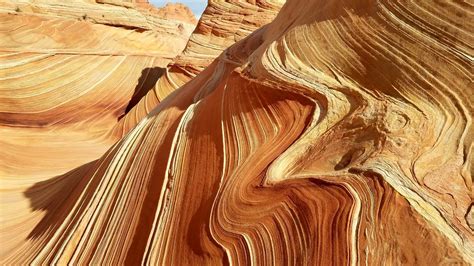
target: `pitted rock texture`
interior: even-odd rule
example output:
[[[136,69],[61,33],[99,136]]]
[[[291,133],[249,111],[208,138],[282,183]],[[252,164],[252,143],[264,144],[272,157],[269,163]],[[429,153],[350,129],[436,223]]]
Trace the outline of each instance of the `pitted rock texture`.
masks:
[[[472,8],[461,2],[424,1],[336,0],[313,1],[289,0],[273,21],[227,49],[202,72],[168,96],[100,159],[53,179],[36,184],[23,192],[35,212],[31,211],[23,198],[8,198],[8,206],[17,210],[9,216],[1,215],[8,226],[2,226],[2,263],[87,264],[212,265],[469,265],[474,263],[474,238],[472,228],[472,136],[473,99],[472,78]],[[21,232],[29,232],[27,239]]]
[[[155,14],[161,18],[169,20],[175,20],[182,21],[186,23],[193,24],[193,25],[197,23],[197,20],[190,8],[183,4],[179,3],[167,3],[164,7],[156,8],[152,5],[147,2],[143,2],[141,3],[136,3],[136,6],[144,9]]]

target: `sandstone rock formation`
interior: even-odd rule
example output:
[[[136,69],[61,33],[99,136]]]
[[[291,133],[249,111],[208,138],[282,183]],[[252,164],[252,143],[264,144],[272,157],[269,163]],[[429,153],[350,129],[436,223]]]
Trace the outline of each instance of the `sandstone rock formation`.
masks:
[[[152,5],[147,2],[143,2],[141,3],[137,3],[137,6],[155,14],[162,18],[169,20],[176,20],[185,22],[191,24],[196,24],[197,20],[191,10],[186,5],[179,3],[168,3],[164,6],[160,8],[156,8]]]
[[[183,265],[187,264],[290,265],[468,265],[474,263],[472,160],[473,145],[472,32],[472,9],[461,2],[358,0],[333,0],[315,1],[289,0],[272,22],[231,46],[198,75],[168,96],[100,159],[56,178],[36,184],[23,192],[36,212],[30,213],[21,198],[1,199],[18,211],[2,217],[2,243],[5,247],[1,256],[3,264],[25,263],[120,264]]]
[[[72,0],[68,1],[48,0],[1,0],[0,12],[3,14],[7,12],[17,15],[31,15],[47,17],[59,17],[65,19],[69,19],[84,20],[92,23],[123,27],[140,30],[152,30],[160,32],[167,32],[171,35],[162,37],[172,38],[176,33],[177,22],[166,18],[160,17],[160,11],[146,12],[141,7],[147,3],[139,3],[135,4],[129,1],[115,0]],[[194,25],[186,23],[181,26],[188,31],[193,29]],[[176,47],[170,47],[169,49],[179,50],[180,45],[177,41]],[[177,39],[187,40],[180,33]],[[191,21],[194,18],[190,18],[185,21]]]
[[[20,1],[0,0],[0,176],[1,196],[0,211],[2,218],[0,226],[1,257],[10,250],[4,243],[20,235],[10,225],[15,224],[13,217],[21,213],[16,205],[12,209],[10,202],[21,199],[24,191],[35,183],[53,178],[100,157],[116,140],[107,134],[124,112],[134,94],[141,88],[155,82],[163,67],[183,49],[195,25],[179,21],[162,18],[136,7],[132,4],[118,5],[103,4],[92,1]],[[28,201],[23,201],[26,210],[30,213]],[[26,240],[27,229],[22,236]]]
[[[113,127],[128,105],[132,97],[140,87],[155,82],[163,67],[183,49],[195,25],[179,21],[162,18],[147,11],[137,11],[130,2],[120,6],[121,0],[114,5],[83,0],[69,1],[20,1],[0,0],[0,125],[2,132],[1,166],[0,171],[3,176],[43,175],[42,168],[48,173],[62,173],[99,157],[116,141],[102,138]],[[50,163],[37,162],[41,167],[24,167],[25,162],[35,165],[30,158],[44,155]],[[66,146],[73,155],[69,158],[63,154]],[[28,152],[18,152],[27,148]],[[51,170],[57,167],[58,171]]]
[[[225,49],[236,42],[241,40],[260,27],[270,22],[276,15],[283,4],[283,1],[252,1],[228,2],[217,0],[210,0],[208,5],[182,53],[172,62],[168,65],[164,73],[152,90],[143,93],[144,97],[138,100],[113,129],[112,134],[116,136],[121,136],[127,133],[133,128],[161,101],[172,92],[192,79],[206,67]]]

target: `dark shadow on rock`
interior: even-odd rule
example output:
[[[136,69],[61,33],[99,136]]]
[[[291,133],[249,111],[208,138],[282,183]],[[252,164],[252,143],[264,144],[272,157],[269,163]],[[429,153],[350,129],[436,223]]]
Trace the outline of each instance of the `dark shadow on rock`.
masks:
[[[201,94],[202,98],[194,99],[201,88],[206,88],[208,81],[215,74],[216,63],[194,79],[170,94],[148,116],[152,119],[174,119],[168,130],[161,135],[162,141],[151,156],[149,166],[151,172],[147,178],[137,175],[133,176],[132,182],[140,182],[145,193],[142,207],[137,217],[139,226],[129,229],[135,231],[128,249],[125,264],[130,265],[140,264],[148,256],[146,246],[154,231],[154,221],[162,187],[166,185],[164,177],[168,170],[168,157],[173,146],[173,140],[186,109],[198,99],[202,106],[196,105],[195,116],[185,130],[197,146],[190,147],[191,154],[218,154],[210,164],[205,156],[190,163],[199,163],[206,164],[207,172],[212,175],[208,182],[197,185],[205,189],[206,194],[200,198],[201,204],[194,209],[189,210],[192,224],[185,229],[187,234],[185,239],[193,251],[199,253],[206,249],[201,245],[199,236],[211,235],[209,231],[209,218],[213,202],[220,184],[222,165],[222,158],[215,162],[218,155],[223,154],[221,120],[231,121],[234,114],[252,113],[256,109],[268,108],[273,105],[284,104],[288,101],[296,101],[305,106],[313,104],[308,99],[295,93],[291,94],[278,89],[253,82],[242,84],[236,72],[229,78],[231,67],[220,78],[221,86]],[[65,227],[63,234],[68,235],[74,230],[74,226],[86,211],[92,198],[98,195],[97,190],[113,157],[123,144],[119,142],[98,160],[79,167],[63,175],[36,184],[26,191],[25,196],[29,198],[33,209],[46,211],[46,215],[30,233],[29,238],[34,239],[58,230],[69,216],[73,217]],[[153,87],[157,79],[145,90],[149,74],[144,70],[130,105],[134,105],[132,101],[136,99],[136,104],[142,96]],[[157,117],[160,112],[166,112],[169,108],[173,113],[161,118]],[[200,125],[210,119],[208,126],[193,128],[191,124]],[[214,106],[220,106],[220,100],[224,102],[225,110]],[[120,167],[131,167],[132,160]],[[309,114],[304,123],[309,124],[311,116]],[[253,96],[258,96],[266,101],[261,102]],[[224,87],[225,83],[237,85],[230,87]],[[220,112],[229,110],[228,117]],[[203,150],[197,149],[203,144],[207,144]],[[230,264],[224,258],[222,264]],[[146,138],[156,137],[150,133]],[[231,104],[242,102],[249,104]],[[223,95],[213,95],[221,92]],[[212,166],[215,171],[209,171]],[[196,186],[189,189],[195,190]],[[121,178],[117,175],[113,178]],[[217,241],[214,245],[218,247]]]
[[[24,192],[25,197],[29,199],[31,208],[36,211],[44,211],[45,215],[28,235],[28,239],[36,239],[55,232],[62,226],[66,226],[62,233],[66,235],[75,230],[74,226],[78,223],[92,201],[97,194],[97,190],[113,157],[122,145],[123,139],[109,149],[101,158],[78,167],[66,173],[35,184]],[[154,155],[153,161],[150,165],[153,171],[150,178],[146,180],[146,198],[139,219],[140,228],[134,228],[141,232],[134,235],[126,260],[126,265],[139,265],[143,258],[148,237],[152,230],[153,221],[160,194],[155,192],[161,191],[162,179],[158,178],[163,176],[175,133],[178,127],[180,120],[178,116],[175,121],[163,138],[163,142]],[[170,96],[158,105],[153,116],[170,109],[174,111],[180,110],[182,114],[192,103],[195,92],[186,87],[172,92]],[[196,80],[194,86],[201,87],[203,80]],[[146,84],[146,73],[141,80]],[[56,247],[53,252],[60,252]],[[60,238],[59,243],[65,240]],[[65,221],[70,216],[71,220]],[[158,79],[155,78],[152,84]],[[149,86],[150,90],[154,86]]]
[[[134,106],[138,104],[141,99],[152,89],[153,89],[155,85],[158,80],[165,72],[166,68],[156,67],[148,68],[143,69],[141,75],[135,88],[134,93],[126,108],[124,112],[118,119],[119,120],[129,112]]]
[[[94,166],[96,161],[92,161],[76,168],[66,173],[35,184],[24,192],[24,194],[30,201],[31,208],[35,211],[41,210],[46,211],[45,215],[28,236],[29,239],[35,239],[40,237],[47,232],[54,232],[63,222],[75,204],[63,204],[69,202],[76,202],[80,194],[74,194],[73,191],[78,189],[82,191],[88,182],[81,182],[89,170]],[[61,208],[66,208],[66,210],[57,211]]]

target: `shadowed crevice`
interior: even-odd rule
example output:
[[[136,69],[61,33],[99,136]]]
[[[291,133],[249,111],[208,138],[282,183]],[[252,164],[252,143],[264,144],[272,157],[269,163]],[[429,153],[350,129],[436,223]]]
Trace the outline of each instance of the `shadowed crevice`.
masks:
[[[143,69],[140,77],[136,86],[132,97],[125,109],[124,113],[118,117],[118,121],[127,114],[133,107],[137,105],[140,101],[150,90],[154,88],[155,85],[159,79],[165,72],[166,68],[156,67],[148,68]]]

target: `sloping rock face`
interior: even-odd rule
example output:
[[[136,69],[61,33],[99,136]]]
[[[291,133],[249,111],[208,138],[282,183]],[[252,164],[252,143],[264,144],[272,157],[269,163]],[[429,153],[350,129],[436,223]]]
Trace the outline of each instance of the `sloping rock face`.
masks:
[[[52,173],[60,174],[101,156],[117,139],[111,139],[106,135],[125,111],[134,95],[144,86],[155,81],[165,65],[183,49],[195,25],[181,21],[164,19],[147,11],[135,9],[132,3],[110,5],[88,1],[18,1],[0,0],[0,124],[2,148],[0,152],[2,159],[0,170],[1,176],[39,176],[43,178]],[[48,163],[31,161],[32,157],[43,157]],[[33,167],[24,167],[26,162]],[[64,154],[76,154],[71,157]]]
[[[183,49],[195,25],[175,20],[168,20],[134,7],[133,2],[125,6],[97,3],[93,1],[18,1],[0,0],[0,176],[1,196],[0,211],[1,215],[0,258],[12,249],[3,249],[3,244],[17,238],[9,225],[12,217],[22,212],[10,207],[11,200],[20,199],[24,191],[33,184],[62,174],[102,156],[118,139],[109,137],[108,133],[126,109],[134,95],[143,87],[155,82],[164,67]],[[22,238],[26,239],[28,232],[24,231]]]
[[[29,213],[21,199],[8,198],[9,208],[16,208],[15,214],[7,218],[8,226],[2,226],[3,262],[10,263],[130,264],[134,263],[176,265],[190,264],[321,265],[434,265],[474,263],[472,160],[472,132],[473,100],[471,73],[473,26],[469,19],[469,7],[459,2],[450,3],[427,1],[401,2],[376,0],[318,1],[289,0],[274,21],[229,48],[202,72],[166,98],[128,134],[97,161],[52,180],[39,183],[24,192],[34,209],[44,213]],[[31,232],[25,241],[23,231]]]
[[[135,102],[111,132],[115,136],[122,136],[127,133],[133,128],[160,102],[176,89],[180,87],[193,78],[212,62],[222,51],[231,45],[241,40],[260,27],[270,22],[277,14],[284,2],[282,1],[252,1],[228,2],[217,0],[211,0],[208,5],[182,53],[167,66],[166,70],[152,89],[147,92],[143,92],[144,97]]]
[[[29,220],[34,224],[47,217],[45,211],[53,201],[59,203],[52,194],[46,196],[44,204],[30,205],[26,191],[35,184],[42,184],[47,187],[58,184],[56,196],[67,196],[81,179],[63,179],[64,172],[80,176],[85,174],[88,164],[103,155],[117,140],[118,134],[109,134],[110,130],[155,84],[164,71],[164,66],[184,47],[185,36],[190,34],[188,11],[175,20],[166,16],[173,5],[165,6],[165,11],[153,8],[144,2],[104,1],[70,1],[65,3],[50,1],[2,1],[0,8],[0,63],[0,147],[0,174],[2,191],[1,196],[2,223],[0,227],[0,243],[9,243],[0,252],[1,260],[14,257],[23,251],[20,246],[34,238],[36,230],[25,230],[20,233],[14,229],[18,224]],[[218,37],[207,33],[194,33],[202,36],[209,34],[209,40],[219,40],[218,52],[264,23],[250,27],[237,21],[230,27],[222,28]],[[243,18],[243,8],[224,9],[221,14],[215,16],[220,21]],[[282,5],[261,8],[248,4],[263,14],[271,12],[272,16],[263,15],[263,21],[267,23],[276,15],[276,8]],[[210,13],[201,23],[208,25],[213,17]],[[9,207],[12,201],[25,208],[19,209]],[[21,220],[9,219],[18,215],[22,216]],[[219,54],[215,52],[208,58],[214,58]],[[231,37],[239,31],[239,37]],[[200,43],[202,47],[211,43]],[[246,34],[240,31],[247,28]],[[25,258],[27,262],[33,257]]]

